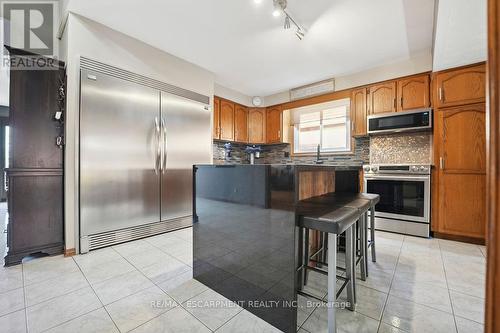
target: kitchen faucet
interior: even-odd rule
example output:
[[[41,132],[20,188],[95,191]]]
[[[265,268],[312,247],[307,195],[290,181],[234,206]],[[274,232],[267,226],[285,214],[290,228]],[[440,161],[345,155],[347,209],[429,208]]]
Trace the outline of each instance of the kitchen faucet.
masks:
[[[316,165],[317,164],[323,164],[324,158],[321,158],[320,144],[319,146],[318,144],[317,149],[316,160],[314,161]]]

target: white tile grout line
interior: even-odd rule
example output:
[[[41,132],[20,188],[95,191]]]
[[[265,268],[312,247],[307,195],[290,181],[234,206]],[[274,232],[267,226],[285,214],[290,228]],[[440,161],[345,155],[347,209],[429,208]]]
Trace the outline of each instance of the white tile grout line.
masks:
[[[163,283],[177,277],[181,274],[183,274],[188,271],[185,271],[180,273],[176,276],[161,282],[162,283],[157,283],[148,277],[138,268],[120,253],[113,248],[112,249],[116,252],[126,261],[132,266],[141,274],[150,281],[164,293],[177,303],[180,307],[186,311],[204,326],[212,332],[213,332],[209,327],[205,325],[202,321],[193,314],[183,307],[181,302],[179,302],[176,300],[168,293],[159,286],[159,284]],[[174,307],[158,315],[143,323],[134,329],[144,325],[175,308]],[[162,250],[162,249],[146,241],[149,244],[157,248],[162,252],[184,264],[183,262]],[[125,296],[129,297],[147,289],[146,288],[131,295]],[[195,297],[204,292],[203,291],[190,298],[191,299]],[[150,265],[144,268],[151,266]],[[186,242],[188,241],[182,240]],[[121,299],[125,298],[125,297],[121,298]],[[109,303],[111,304],[115,302]]]
[[[450,299],[450,303],[452,308],[452,313],[455,319],[457,317],[473,322],[484,326],[484,323],[477,322],[477,321],[459,316],[454,314],[454,310],[453,303],[451,297],[451,292],[469,297],[471,297],[481,299],[484,301],[484,298],[478,297],[474,295],[466,294],[460,291],[457,291],[449,288],[448,283],[448,277],[447,277],[445,261],[442,252],[440,247],[440,251],[443,264],[443,268],[447,285],[447,287]],[[456,328],[458,332],[458,325],[456,325]],[[456,319],[455,322],[456,324]]]
[[[72,258],[74,263],[76,264],[79,270],[82,274],[86,280],[88,284],[88,286],[74,290],[70,292],[63,295],[58,296],[62,296],[67,295],[71,293],[85,288],[90,287],[95,296],[99,301],[101,303],[102,307],[106,312],[118,331],[119,333],[120,331],[116,324],[111,317],[109,313],[100,299],[92,286],[78,264],[74,258]],[[90,313],[98,310],[99,309],[94,309],[92,310],[87,312],[76,317],[75,317],[44,330],[41,332],[45,332],[49,330],[63,325],[71,321],[86,315]]]
[[[76,289],[55,297],[50,298],[39,303],[38,304],[72,293],[85,288],[90,287],[106,312],[119,332],[120,332],[116,324],[110,315],[102,301],[97,294],[95,290],[76,260],[72,258],[78,269],[82,274],[86,280],[88,284],[88,286]],[[131,263],[121,254],[112,247],[109,247],[131,265],[137,271],[143,275],[162,291],[170,297],[166,292],[153,281],[146,276],[135,266]],[[25,292],[24,279],[24,266],[22,266],[23,272],[23,292],[25,300],[25,308],[24,306],[25,313],[26,329],[28,332],[28,324],[26,300]],[[95,308],[94,310],[88,312],[80,315],[62,323],[56,325],[47,329],[48,330],[62,325],[68,322],[76,319],[96,310]],[[148,288],[144,288],[130,295],[125,296],[109,304],[111,304],[118,301],[122,299],[136,294],[147,289]],[[133,271],[120,274],[112,277],[99,282],[103,282],[132,272]],[[148,322],[167,312],[172,309],[168,309],[170,310],[164,312],[157,316],[147,321]],[[166,253],[168,255],[173,258],[174,257]],[[140,325],[141,326],[146,323],[146,322]],[[165,252],[160,249],[164,254]],[[155,247],[153,244],[149,244]],[[181,261],[175,258],[175,259],[181,262]],[[195,317],[198,321],[200,320]],[[179,274],[186,273],[183,272]],[[181,238],[175,237],[179,239]],[[188,241],[182,240],[186,242]]]
[[[25,323],[25,327],[27,333],[28,331],[28,320],[27,309],[27,305],[26,292],[24,282],[24,266],[21,262],[21,279],[23,291],[24,302],[24,307]]]
[[[107,314],[110,319],[113,323],[118,332],[121,332],[117,325],[106,308],[104,304],[97,293],[85,274],[80,266],[73,256],[73,260],[86,280],[93,292],[99,301],[101,303],[102,307]],[[70,320],[73,320],[82,316],[77,317]]]
[[[388,301],[390,296],[390,293],[395,276],[400,257],[404,243],[406,239],[406,236],[403,236],[397,259],[396,264],[394,268],[392,276],[391,281],[387,295],[382,311],[379,323],[378,322],[377,333],[380,329],[380,327],[383,321],[383,318],[387,304]]]
[[[448,281],[448,279],[445,266],[444,259],[441,248],[441,244],[438,239],[438,243],[439,251],[442,263],[442,267],[444,272],[446,284],[446,287],[447,289],[450,302],[451,309],[455,326],[455,331],[458,332],[458,327],[454,311],[454,307],[453,302],[451,296],[451,292],[449,288]]]

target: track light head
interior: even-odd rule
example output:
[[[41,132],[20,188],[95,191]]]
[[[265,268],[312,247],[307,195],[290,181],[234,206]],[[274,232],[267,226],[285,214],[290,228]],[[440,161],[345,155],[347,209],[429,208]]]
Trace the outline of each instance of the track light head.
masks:
[[[290,21],[290,17],[287,15],[286,14],[284,25],[284,29],[290,29],[291,25]]]
[[[305,37],[305,32],[299,28],[298,28],[295,34],[298,39],[301,40]]]

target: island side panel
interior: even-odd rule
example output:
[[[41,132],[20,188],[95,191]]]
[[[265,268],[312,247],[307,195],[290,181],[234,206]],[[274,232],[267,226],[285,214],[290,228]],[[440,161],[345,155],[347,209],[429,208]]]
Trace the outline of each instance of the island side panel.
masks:
[[[296,263],[295,242],[295,225],[294,202],[289,198],[294,198],[294,168],[267,166],[239,166],[224,168],[215,168],[215,166],[198,166],[195,175],[195,204],[198,221],[193,226],[193,274],[195,279],[251,312],[284,332],[296,332],[297,313],[293,303],[296,299],[295,267]],[[235,186],[242,191],[246,191],[245,195],[235,197],[234,192],[235,184],[228,180],[236,176],[247,185]],[[259,198],[265,201],[271,195],[267,208],[260,206],[261,201],[254,199]],[[264,168],[265,177],[255,169]],[[254,184],[265,181],[265,186]]]

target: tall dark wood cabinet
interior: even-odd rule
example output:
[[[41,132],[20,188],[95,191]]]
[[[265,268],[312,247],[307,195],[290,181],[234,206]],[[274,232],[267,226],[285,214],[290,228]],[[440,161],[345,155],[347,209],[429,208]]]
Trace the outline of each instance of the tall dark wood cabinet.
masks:
[[[65,102],[65,72],[63,63],[59,63],[49,70],[10,70],[10,107],[9,114],[10,140],[9,167],[6,171],[8,184],[7,196],[9,217],[7,232],[7,241],[8,251],[4,261],[6,266],[18,264],[24,257],[39,253],[51,255],[62,253],[64,248],[63,191],[63,125]],[[23,56],[14,49],[9,49],[11,58]]]

